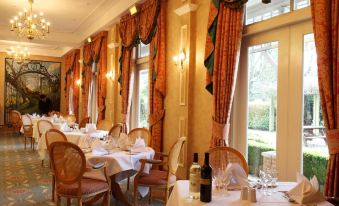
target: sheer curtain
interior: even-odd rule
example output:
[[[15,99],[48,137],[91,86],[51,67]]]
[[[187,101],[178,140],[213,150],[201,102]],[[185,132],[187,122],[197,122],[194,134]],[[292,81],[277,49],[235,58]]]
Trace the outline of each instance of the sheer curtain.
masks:
[[[74,114],[74,108],[73,99],[73,95],[74,95],[72,86],[70,86],[69,91],[69,96],[68,100],[69,100],[68,104],[69,112],[67,112],[71,115]]]
[[[87,104],[88,111],[88,115],[90,118],[92,123],[96,124],[97,123],[98,115],[98,98],[97,89],[98,91],[97,84],[97,64],[94,62],[93,61],[92,68],[92,76],[90,84],[88,100],[88,106]]]

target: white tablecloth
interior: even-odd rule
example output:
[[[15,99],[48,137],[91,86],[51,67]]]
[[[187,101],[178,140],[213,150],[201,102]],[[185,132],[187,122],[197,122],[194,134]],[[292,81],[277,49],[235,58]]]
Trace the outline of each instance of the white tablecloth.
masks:
[[[212,206],[223,206],[227,205],[238,206],[252,206],[256,205],[265,206],[273,206],[271,205],[278,206],[283,206],[296,205],[296,203],[291,203],[285,198],[283,196],[281,192],[276,192],[269,196],[264,196],[259,192],[257,192],[257,202],[253,203],[244,200],[240,200],[240,191],[228,191],[228,195],[224,196],[220,195],[215,195],[213,192],[212,201],[209,203],[204,203],[199,200],[193,200],[189,198],[189,180],[180,180],[176,182],[176,183],[167,203],[167,206],[184,206],[188,205],[193,206],[207,205]],[[276,191],[286,191],[292,188],[296,183],[289,183],[279,182]],[[323,202],[316,204],[319,206],[331,206],[330,202]]]
[[[140,170],[141,164],[139,161],[141,159],[153,159],[155,153],[153,149],[149,147],[146,147],[144,152],[136,153],[131,153],[126,151],[122,151],[118,149],[113,149],[111,154],[99,156],[88,153],[85,154],[87,160],[90,165],[94,165],[98,163],[106,162],[107,170],[107,175],[110,176],[115,175],[115,182],[119,182],[131,174],[125,172],[133,171],[135,172]],[[86,173],[83,176],[96,179],[105,180],[105,178],[102,173],[98,172],[92,172]],[[139,187],[139,191],[142,196],[145,196],[148,192],[148,188],[143,187]],[[151,166],[150,164],[146,164],[144,168],[144,173],[149,173]]]
[[[65,135],[68,141],[73,143],[77,145],[81,148],[87,148],[89,147],[88,142],[88,138],[93,137],[101,137],[109,132],[105,131],[103,131],[99,130],[95,132],[90,134],[83,133],[79,131],[67,132],[63,132]],[[46,142],[44,133],[43,135],[42,133],[42,138],[37,139],[38,143],[37,148],[36,148],[39,154],[41,160],[46,158],[47,150]]]

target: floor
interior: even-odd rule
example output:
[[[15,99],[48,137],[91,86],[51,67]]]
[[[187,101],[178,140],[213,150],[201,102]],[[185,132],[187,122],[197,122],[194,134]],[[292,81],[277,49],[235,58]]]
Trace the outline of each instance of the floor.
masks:
[[[47,163],[43,168],[41,165],[41,160],[39,160],[37,152],[29,148],[25,149],[24,150],[23,137],[8,131],[4,131],[0,128],[0,198],[0,206],[30,206],[28,205],[44,206],[55,205],[55,203],[51,201],[51,177],[50,170]],[[154,200],[151,205],[163,205],[161,201]],[[116,202],[112,197],[111,205],[121,205],[123,204]],[[140,200],[141,205],[146,205],[147,201],[145,200]],[[132,201],[132,194],[128,192],[126,194]],[[122,184],[123,190],[126,191],[126,184]],[[133,192],[133,189],[129,190]],[[73,205],[76,205],[74,201]],[[95,205],[101,205],[100,203]]]

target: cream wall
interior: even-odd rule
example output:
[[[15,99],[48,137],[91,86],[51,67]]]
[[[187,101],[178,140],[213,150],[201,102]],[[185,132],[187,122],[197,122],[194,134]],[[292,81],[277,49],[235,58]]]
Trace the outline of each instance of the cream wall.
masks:
[[[0,125],[4,125],[4,104],[5,86],[4,88],[5,82],[5,58],[8,58],[7,53],[1,52],[0,53]],[[35,56],[34,55],[30,56],[31,61],[32,60],[37,60],[50,61],[61,62],[61,85],[64,85],[64,78],[65,74],[63,60],[64,59],[56,57],[40,56]],[[64,90],[61,86],[61,94],[60,111],[65,113],[66,109],[64,93]]]

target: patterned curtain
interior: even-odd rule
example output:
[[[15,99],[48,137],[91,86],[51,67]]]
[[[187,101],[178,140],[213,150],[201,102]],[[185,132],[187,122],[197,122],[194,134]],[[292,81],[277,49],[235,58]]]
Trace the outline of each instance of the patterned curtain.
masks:
[[[93,38],[92,47],[92,54],[94,62],[97,64],[98,72],[97,76],[98,82],[97,89],[98,87],[98,120],[101,120],[105,118],[105,111],[106,87],[106,83],[107,61],[107,38],[108,32],[105,31],[98,34]]]
[[[204,64],[207,69],[207,81],[206,88],[213,96],[213,105],[212,130],[211,147],[214,147],[223,141],[227,144],[228,142],[228,138],[230,115],[232,104],[237,73],[242,35],[244,12],[244,4],[246,1],[241,0],[227,1],[223,2],[223,0],[212,0],[210,4],[210,10],[208,22],[208,32],[206,40],[205,56]],[[232,1],[232,5],[228,3]]]
[[[82,79],[82,104],[86,106],[82,107],[82,118],[88,117],[88,109],[87,105],[89,93],[89,89],[92,76],[91,71],[91,69],[93,61],[91,54],[91,46],[90,44],[86,44],[83,48],[83,60]]]
[[[151,146],[157,151],[162,151],[162,141],[164,110],[164,101],[166,89],[166,74],[165,49],[166,40],[165,36],[166,16],[166,0],[149,0],[138,6],[138,12],[135,16],[127,15],[122,18],[120,24],[120,34],[123,46],[120,61],[121,68],[119,81],[121,86],[122,106],[123,123],[125,123],[125,129],[130,103],[130,98],[129,91],[131,84],[130,80],[133,68],[134,62],[131,49],[140,41],[146,44],[150,44],[150,66],[149,70],[150,92],[149,96],[150,104],[149,124],[152,137],[151,142]]]
[[[65,89],[64,87],[66,100],[67,104],[69,102],[69,98],[70,88],[72,88],[73,92],[73,110],[74,114],[78,119],[78,106],[79,90],[78,86],[76,86],[75,82],[79,77],[80,67],[79,63],[80,55],[80,50],[78,49],[74,49],[69,52],[63,57],[65,60],[66,75],[65,78]],[[69,104],[66,110],[68,114],[69,111]]]
[[[327,141],[330,155],[329,160],[326,177],[324,192],[326,197],[339,197],[339,107],[339,81],[338,83],[339,70],[339,0],[311,0],[311,6],[313,26],[317,54],[317,58],[319,86],[321,101],[324,122],[327,132]]]

